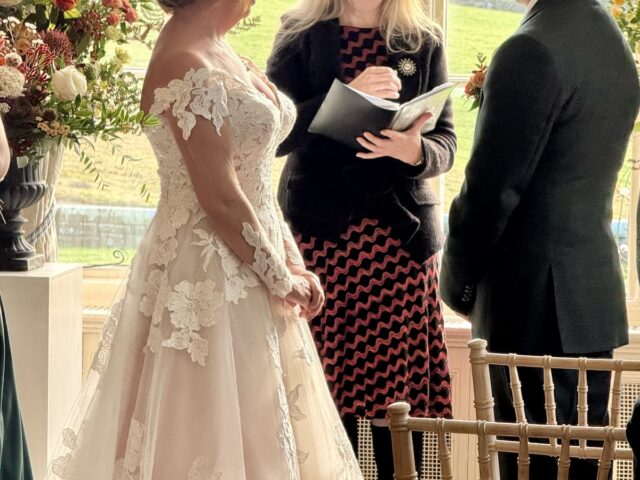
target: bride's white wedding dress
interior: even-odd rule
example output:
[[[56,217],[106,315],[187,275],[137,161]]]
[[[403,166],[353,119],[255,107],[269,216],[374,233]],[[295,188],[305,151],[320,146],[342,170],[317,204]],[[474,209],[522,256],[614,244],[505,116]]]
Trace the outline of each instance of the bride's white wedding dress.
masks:
[[[303,264],[290,232],[276,204],[271,185],[271,168],[277,145],[286,137],[294,121],[295,109],[290,100],[278,92],[278,106],[250,85],[218,69],[199,69],[156,91],[152,112],[174,114],[186,141],[199,116],[213,122],[212,135],[226,124],[231,140],[234,164],[239,184],[256,213],[263,230],[242,224],[243,239],[256,251],[254,264],[243,263],[215,233],[198,202],[176,142],[166,121],[146,131],[158,161],[162,189],[157,213],[134,259],[125,295],[111,312],[88,378],[55,453],[47,478],[51,480],[362,480],[357,462],[329,393],[309,329],[296,308],[285,306],[283,299],[291,290],[292,282],[286,263]]]

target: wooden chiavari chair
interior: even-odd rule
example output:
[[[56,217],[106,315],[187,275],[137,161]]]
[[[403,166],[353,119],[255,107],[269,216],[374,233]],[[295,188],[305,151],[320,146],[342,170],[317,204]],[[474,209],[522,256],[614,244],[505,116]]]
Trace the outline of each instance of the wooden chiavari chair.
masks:
[[[563,444],[564,448],[569,449],[570,457],[600,459],[603,448],[587,446],[587,438],[575,437],[576,433],[587,427],[588,404],[587,399],[588,388],[587,371],[610,371],[612,375],[610,402],[610,420],[609,427],[616,429],[620,428],[622,381],[623,371],[640,371],[640,361],[539,356],[491,353],[487,351],[487,341],[479,339],[469,342],[476,416],[480,420],[494,422],[494,400],[491,387],[490,365],[508,366],[510,377],[510,386],[517,423],[526,422],[524,402],[518,368],[538,368],[543,370],[543,386],[545,402],[546,426],[557,426],[556,409],[554,394],[555,387],[552,373],[553,369],[569,369],[578,371],[577,401],[578,425],[565,431],[571,435],[571,439],[578,440],[578,445]],[[497,456],[498,452],[507,452],[518,453],[521,446],[519,442],[497,439],[492,434],[488,438],[493,479],[499,478]],[[550,444],[536,443],[530,445],[530,452],[547,455],[558,450],[558,441],[562,436],[548,435]],[[613,441],[611,459],[633,459],[630,449],[616,447]]]
[[[571,458],[598,458],[599,462],[597,480],[606,480],[612,468],[616,450],[615,443],[626,440],[624,428],[608,426],[604,427],[557,425],[538,425],[523,423],[502,423],[479,420],[474,421],[416,418],[409,417],[410,405],[401,401],[388,407],[392,439],[395,475],[395,480],[418,480],[414,459],[411,432],[415,431],[436,433],[437,438],[442,480],[454,480],[451,453],[446,440],[446,434],[464,434],[477,436],[479,473],[479,480],[500,480],[496,459],[491,453],[496,447],[496,436],[516,438],[508,451],[514,451],[518,454],[519,480],[529,480],[530,455],[545,455],[557,457],[559,466],[556,480],[568,480]],[[582,447],[570,445],[573,438],[581,442],[594,441],[604,442],[602,447],[593,447],[587,450]],[[545,444],[531,442],[531,438],[548,438],[555,441]]]

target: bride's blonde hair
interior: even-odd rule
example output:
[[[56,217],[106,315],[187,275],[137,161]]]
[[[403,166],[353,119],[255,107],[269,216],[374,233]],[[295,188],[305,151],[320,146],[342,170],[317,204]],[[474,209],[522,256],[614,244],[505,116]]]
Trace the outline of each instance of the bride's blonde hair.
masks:
[[[413,53],[419,50],[427,40],[438,43],[441,36],[439,26],[430,18],[426,0],[383,0],[380,24],[380,30],[387,43],[387,47],[390,52],[405,51]],[[300,33],[306,30],[318,22],[338,18],[343,14],[346,0],[300,0],[284,14],[281,27],[275,41],[276,49],[282,47]]]

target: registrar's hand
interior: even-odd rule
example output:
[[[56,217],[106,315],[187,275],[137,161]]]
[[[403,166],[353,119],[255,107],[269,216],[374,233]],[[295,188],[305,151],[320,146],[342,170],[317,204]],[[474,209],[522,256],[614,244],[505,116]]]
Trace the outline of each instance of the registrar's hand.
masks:
[[[429,113],[425,113],[419,117],[409,129],[403,132],[399,132],[391,130],[385,130],[381,131],[382,137],[378,137],[366,131],[364,136],[357,138],[358,143],[370,151],[357,153],[356,156],[363,159],[374,159],[384,157],[390,157],[401,161],[409,165],[418,165],[422,160],[423,155],[422,146],[422,137],[421,132],[422,128],[433,116]]]
[[[367,68],[352,81],[349,86],[364,93],[384,99],[398,99],[401,88],[401,82],[395,70],[388,67],[371,66]]]

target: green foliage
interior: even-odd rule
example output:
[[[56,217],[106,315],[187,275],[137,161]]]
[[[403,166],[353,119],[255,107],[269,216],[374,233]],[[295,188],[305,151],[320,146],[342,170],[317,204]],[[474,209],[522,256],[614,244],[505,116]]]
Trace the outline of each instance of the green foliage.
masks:
[[[15,7],[0,7],[0,66],[0,77],[11,78],[19,72],[24,75],[23,94],[18,96],[8,90],[0,92],[0,97],[8,139],[14,155],[20,164],[39,160],[51,143],[60,143],[76,152],[83,170],[92,176],[99,189],[107,188],[107,184],[98,165],[85,150],[98,140],[111,144],[120,142],[124,133],[140,134],[144,127],[157,125],[158,119],[139,111],[141,78],[122,69],[131,58],[123,47],[133,41],[144,40],[149,33],[161,25],[162,16],[153,0],[25,0]],[[113,155],[113,159],[127,172],[135,172],[136,168],[127,168],[128,163],[137,160],[128,155]],[[142,196],[149,199],[149,190],[144,184],[141,188]]]

